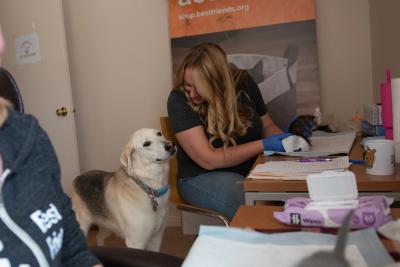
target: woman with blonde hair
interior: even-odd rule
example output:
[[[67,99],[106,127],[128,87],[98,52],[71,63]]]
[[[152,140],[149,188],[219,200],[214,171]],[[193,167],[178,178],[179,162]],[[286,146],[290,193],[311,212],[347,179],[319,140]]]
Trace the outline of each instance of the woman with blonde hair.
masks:
[[[227,218],[231,219],[239,206],[244,203],[244,194],[242,182],[253,164],[257,156],[265,150],[284,151],[281,140],[290,135],[278,128],[267,113],[261,94],[257,85],[247,73],[229,65],[226,54],[217,44],[205,43],[191,48],[178,69],[176,74],[174,88],[171,92],[168,99],[168,114],[178,141],[179,190],[184,200],[191,204],[223,213]]]

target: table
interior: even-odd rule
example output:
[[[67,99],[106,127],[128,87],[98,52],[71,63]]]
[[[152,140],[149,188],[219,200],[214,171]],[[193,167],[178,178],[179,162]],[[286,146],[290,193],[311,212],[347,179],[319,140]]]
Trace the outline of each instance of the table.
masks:
[[[308,197],[306,181],[304,180],[279,180],[257,179],[246,178],[243,183],[245,194],[245,201],[246,205],[254,205],[255,202],[260,200],[273,201],[283,201],[292,197]],[[352,164],[349,170],[354,172],[356,176],[358,190],[360,195],[370,195],[383,194],[396,200],[400,200],[400,164],[395,164],[395,171],[394,175],[388,176],[379,176],[366,174],[364,164]],[[349,155],[349,159],[362,159],[362,149],[360,145],[361,137],[357,137]],[[257,164],[260,164],[270,160],[293,160],[293,157],[283,156],[282,155],[265,157],[263,155],[259,155],[253,167]]]
[[[265,206],[261,205],[249,206],[243,206],[245,205],[239,207],[229,226],[243,228],[251,228],[263,232],[271,233],[293,231],[320,231],[320,228],[310,227],[306,227],[292,226],[284,224],[276,220],[273,216],[273,211],[282,211],[284,206]],[[400,258],[400,249],[399,244],[391,240],[381,237],[381,241],[387,250],[396,260]],[[400,208],[392,208],[391,213],[394,220],[400,218]]]

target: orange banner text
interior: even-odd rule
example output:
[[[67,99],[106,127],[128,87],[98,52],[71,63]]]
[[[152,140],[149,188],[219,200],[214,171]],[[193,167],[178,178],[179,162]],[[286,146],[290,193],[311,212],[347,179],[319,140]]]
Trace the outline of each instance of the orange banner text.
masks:
[[[169,0],[169,29],[170,37],[173,38],[217,32],[277,24],[315,19],[315,5],[314,0]]]

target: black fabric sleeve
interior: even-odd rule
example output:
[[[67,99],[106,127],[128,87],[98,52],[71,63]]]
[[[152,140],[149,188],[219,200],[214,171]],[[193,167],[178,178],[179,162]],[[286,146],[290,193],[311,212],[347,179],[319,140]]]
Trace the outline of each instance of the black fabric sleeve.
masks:
[[[199,115],[194,112],[187,102],[188,101],[185,95],[182,91],[172,90],[169,96],[167,104],[168,116],[170,120],[172,128],[175,134],[189,129],[198,126],[202,126],[202,123],[200,119]]]
[[[257,113],[260,117],[266,114],[267,113],[267,109],[262,97],[259,87],[251,77],[250,75],[244,75],[242,84],[242,88],[248,95],[255,106],[256,111]]]
[[[101,263],[93,254],[88,248],[86,244],[86,239],[78,224],[76,220],[75,214],[72,208],[70,199],[62,190],[58,182],[56,186],[59,192],[60,196],[60,200],[63,204],[62,215],[65,221],[64,228],[64,235],[62,252],[62,260],[63,266],[72,267],[79,266],[86,267],[90,267]]]
[[[48,155],[46,163],[49,170],[50,183],[42,186],[46,186],[48,190],[55,192],[58,197],[57,201],[58,201],[62,218],[63,224],[62,226],[64,231],[62,248],[60,252],[61,256],[62,266],[71,267],[79,266],[86,267],[91,267],[97,264],[100,264],[100,262],[87,247],[86,243],[86,239],[76,219],[72,206],[70,198],[65,194],[62,188],[60,178],[60,171],[58,161],[53,147],[48,136],[42,128],[39,128],[38,142],[37,147],[42,148],[42,154]]]

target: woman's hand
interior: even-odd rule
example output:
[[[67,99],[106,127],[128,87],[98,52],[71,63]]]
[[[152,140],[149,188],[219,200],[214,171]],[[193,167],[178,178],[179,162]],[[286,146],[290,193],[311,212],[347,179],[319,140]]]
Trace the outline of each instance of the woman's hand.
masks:
[[[282,142],[283,139],[291,135],[290,133],[281,133],[279,134],[275,134],[271,136],[264,138],[262,141],[264,149],[264,151],[272,151],[285,152]]]

